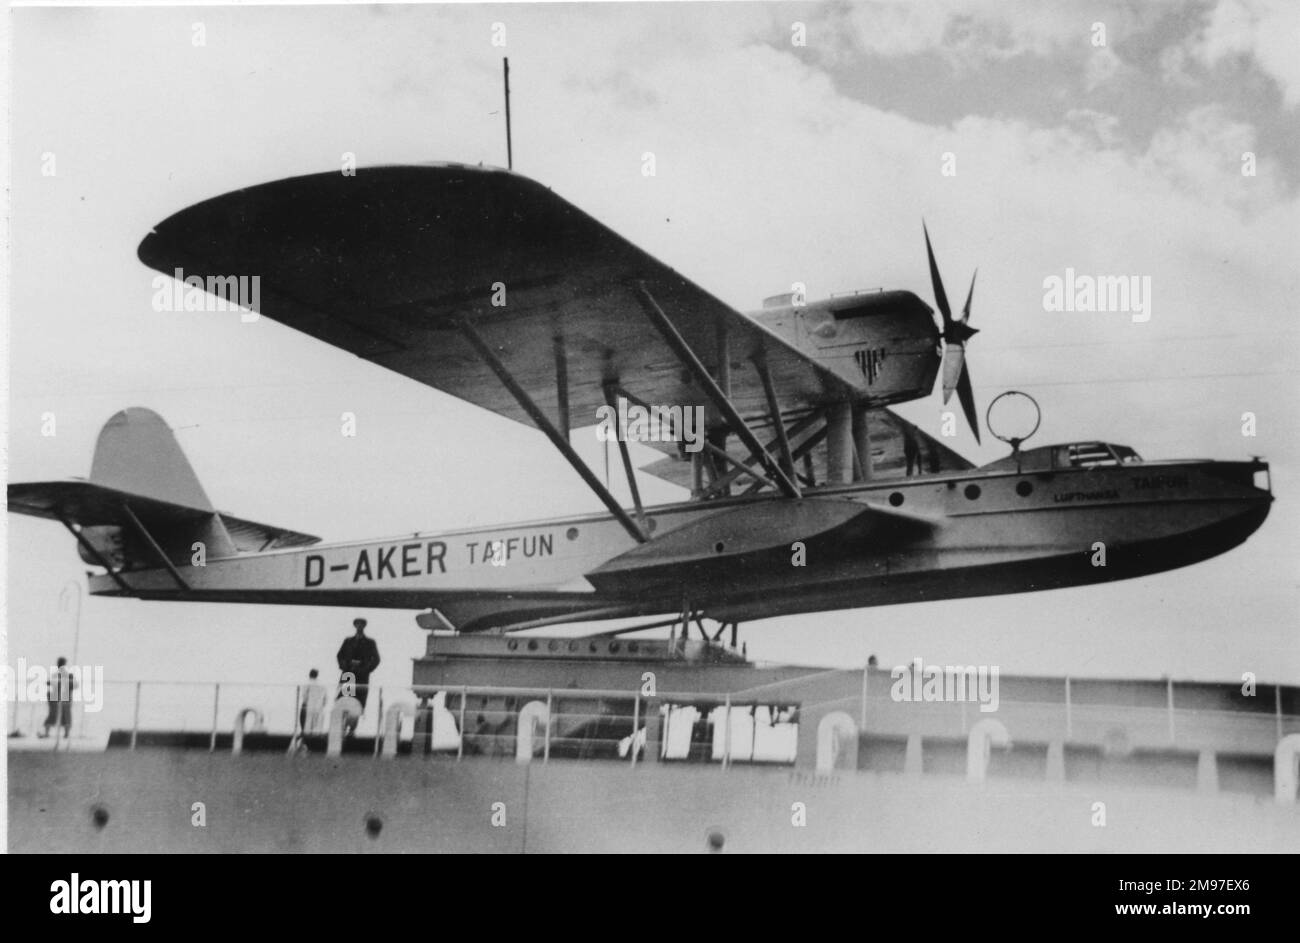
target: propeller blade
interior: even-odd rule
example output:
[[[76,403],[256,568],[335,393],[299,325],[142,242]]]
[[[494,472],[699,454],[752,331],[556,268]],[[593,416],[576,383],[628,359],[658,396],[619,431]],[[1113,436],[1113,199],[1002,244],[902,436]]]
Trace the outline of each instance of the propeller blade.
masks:
[[[957,388],[959,381],[964,372],[964,360],[965,350],[964,345],[954,344],[946,345],[942,363],[943,403],[947,404],[952,394]]]
[[[978,269],[973,276],[959,322],[953,319],[934,255],[927,228],[923,219],[923,229],[934,296],[942,317],[944,346],[942,363],[943,403],[947,403],[955,389],[958,395],[964,414],[978,444],[980,440],[979,424],[970,376],[965,359],[965,341],[978,332],[968,325],[974,288]]]
[[[963,308],[961,322],[964,324],[969,321],[971,305],[976,278],[978,273],[978,269],[976,269],[972,279],[965,304]]]
[[[923,220],[923,230],[925,237],[929,267],[934,295],[942,317],[945,335],[947,335],[953,322],[949,306],[930,241],[927,229]]]
[[[963,367],[957,385],[958,396],[966,418],[978,444],[980,443],[980,433],[978,421],[978,415],[975,404],[969,371],[963,361]]]

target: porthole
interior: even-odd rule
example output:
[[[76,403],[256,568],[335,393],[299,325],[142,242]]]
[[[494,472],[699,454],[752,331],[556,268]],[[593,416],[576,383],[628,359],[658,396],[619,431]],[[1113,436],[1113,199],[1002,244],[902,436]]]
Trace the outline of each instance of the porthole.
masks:
[[[972,484],[968,484],[964,490],[965,497],[970,500],[975,500],[979,498],[981,494],[981,490],[978,485]]]
[[[708,853],[715,854],[722,852],[726,841],[725,836],[720,829],[709,829],[706,838],[706,848]]]
[[[551,640],[548,644],[548,651],[555,652],[559,650],[559,642],[556,640]]]
[[[1033,485],[1028,481],[1024,481],[1022,480],[1016,484],[1016,491],[1019,496],[1024,497],[1028,497],[1033,491]]]
[[[566,538],[571,541],[576,540],[579,534],[578,528],[574,527],[569,527],[566,532]]]
[[[570,652],[577,653],[579,645],[577,641],[570,641],[568,645],[568,651]]]
[[[894,492],[889,497],[889,502],[892,506],[897,507],[903,504],[905,499],[903,494],[899,492]]]
[[[631,653],[637,653],[639,650],[639,644],[635,641],[631,641],[628,645],[628,651]]]
[[[618,642],[612,642],[609,646],[609,650],[613,655],[619,652],[621,648],[621,644]]]
[[[534,651],[538,650],[539,645],[537,640],[530,640],[528,643],[528,647],[529,651]]]
[[[719,554],[725,551],[725,542],[719,541],[714,544],[714,552]]]
[[[512,651],[516,651],[518,647],[518,640],[512,639],[507,641],[507,646],[508,650]]]

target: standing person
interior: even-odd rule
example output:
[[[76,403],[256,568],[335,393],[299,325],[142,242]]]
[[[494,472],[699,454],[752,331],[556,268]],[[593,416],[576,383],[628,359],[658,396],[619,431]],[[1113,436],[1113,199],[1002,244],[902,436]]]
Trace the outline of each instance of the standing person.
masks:
[[[323,731],[323,717],[328,699],[326,687],[318,681],[318,671],[314,668],[309,671],[309,682],[302,687],[299,714],[299,724],[301,732],[305,734],[315,734]]]
[[[50,727],[56,725],[62,728],[65,739],[70,737],[72,702],[72,692],[77,684],[67,666],[67,659],[59,656],[56,669],[47,685],[49,708],[41,737],[48,737]]]
[[[353,621],[356,634],[344,640],[337,654],[338,667],[343,674],[340,680],[345,685],[350,680],[355,682],[355,696],[363,712],[366,704],[370,676],[380,663],[380,658],[376,642],[365,635],[366,619],[358,618]]]
[[[902,430],[906,470],[905,474],[909,477],[913,475],[914,470],[919,473],[921,469],[921,461],[920,446],[912,429],[905,424]]]

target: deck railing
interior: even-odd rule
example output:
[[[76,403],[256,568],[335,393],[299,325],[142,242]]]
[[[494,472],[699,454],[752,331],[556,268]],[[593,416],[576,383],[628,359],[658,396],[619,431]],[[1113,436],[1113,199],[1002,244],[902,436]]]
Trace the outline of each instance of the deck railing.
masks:
[[[752,690],[734,695],[668,691],[646,698],[639,689],[605,690],[477,686],[428,687],[370,686],[366,706],[352,734],[355,742],[371,742],[374,755],[381,755],[386,737],[390,748],[417,743],[421,753],[516,756],[521,733],[531,739],[537,757],[615,757],[638,763],[649,724],[655,721],[663,759],[693,758],[721,762],[793,762],[794,741],[789,720],[775,717],[774,707],[797,708],[799,720],[841,710],[871,734],[917,733],[929,737],[963,738],[978,720],[992,716],[1006,724],[1014,740],[1088,742],[1117,749],[1175,747],[1197,749],[1215,741],[1233,743],[1244,752],[1266,751],[1288,734],[1300,733],[1300,715],[1283,712],[1281,688],[1262,686],[1260,703],[1251,710],[1179,706],[1178,684],[1167,682],[1163,706],[1078,702],[1064,678],[1060,700],[1002,698],[996,713],[981,712],[978,704],[896,702],[876,678],[859,693],[826,702],[794,704],[780,687]],[[335,690],[325,689],[325,710],[310,719],[313,729],[302,731],[301,712],[307,685],[245,682],[106,681],[95,704],[71,701],[69,736],[57,722],[45,727],[52,706],[46,701],[9,700],[6,718],[10,749],[103,750],[114,731],[132,749],[160,734],[185,735],[187,747],[227,748],[238,724],[245,738],[258,734],[284,737],[328,735]]]

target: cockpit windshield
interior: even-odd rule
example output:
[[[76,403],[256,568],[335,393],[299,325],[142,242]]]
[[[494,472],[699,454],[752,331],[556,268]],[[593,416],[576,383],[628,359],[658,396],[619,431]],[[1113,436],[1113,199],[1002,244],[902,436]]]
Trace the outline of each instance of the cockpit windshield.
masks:
[[[1143,462],[1141,456],[1131,447],[1095,441],[1037,447],[1005,457],[981,467],[987,471],[1014,470],[1018,472],[1035,471],[1048,471],[1053,469],[1115,467]]]

